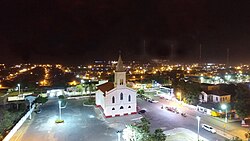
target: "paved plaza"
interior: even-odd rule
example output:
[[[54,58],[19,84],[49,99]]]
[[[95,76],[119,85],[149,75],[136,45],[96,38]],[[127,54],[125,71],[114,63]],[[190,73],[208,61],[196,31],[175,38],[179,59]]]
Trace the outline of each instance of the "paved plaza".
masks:
[[[167,136],[166,141],[194,141],[198,139],[197,133],[194,133],[193,131],[183,128],[175,128],[175,129],[164,131],[164,132]],[[201,136],[199,136],[199,140],[204,141],[208,141],[208,140]]]
[[[117,139],[117,134],[115,129],[108,126],[107,122],[103,121],[96,113],[93,106],[82,106],[82,99],[76,100],[69,100],[66,108],[62,109],[62,118],[65,122],[64,123],[56,124],[55,121],[58,117],[59,110],[58,109],[58,103],[56,99],[53,99],[48,101],[45,105],[42,106],[42,113],[34,115],[32,120],[27,120],[12,139],[12,141],[28,141],[26,140],[33,141],[41,140],[46,141],[105,141],[103,140],[116,141]]]
[[[54,99],[50,99],[46,104],[41,106],[42,112],[38,114],[33,113],[33,117],[32,120],[26,120],[22,127],[18,131],[11,139],[11,141],[35,141],[39,140],[48,141],[117,141],[117,131],[120,131],[124,129],[126,124],[130,124],[134,122],[139,121],[142,116],[138,114],[124,116],[111,118],[104,118],[102,111],[98,108],[94,106],[87,106],[83,104],[82,99],[69,99],[66,108],[62,108],[62,118],[65,122],[64,123],[56,124],[55,121],[59,117],[59,113],[58,102],[56,98]],[[120,141],[123,141],[122,137]]]

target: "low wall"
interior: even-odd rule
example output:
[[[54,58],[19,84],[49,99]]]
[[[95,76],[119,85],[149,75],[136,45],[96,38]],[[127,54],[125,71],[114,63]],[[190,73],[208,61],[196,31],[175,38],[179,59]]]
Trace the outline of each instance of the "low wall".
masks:
[[[197,106],[191,105],[184,103],[183,104],[190,109],[195,110],[197,110]]]
[[[34,93],[24,93],[17,96],[14,96],[8,97],[8,101],[16,101],[25,100],[25,96],[31,95]]]
[[[8,101],[10,102],[11,101],[19,101],[24,100],[24,96],[11,96],[13,97],[8,97]]]
[[[12,129],[8,134],[3,140],[4,141],[9,141],[11,138],[23,124],[29,116],[33,111],[35,107],[35,105],[33,105],[30,111],[27,112],[19,121]]]
[[[64,94],[70,96],[75,96],[86,95],[90,95],[90,92],[89,91],[85,92],[70,92],[64,91]],[[97,91],[92,91],[91,94],[95,94],[96,92]]]

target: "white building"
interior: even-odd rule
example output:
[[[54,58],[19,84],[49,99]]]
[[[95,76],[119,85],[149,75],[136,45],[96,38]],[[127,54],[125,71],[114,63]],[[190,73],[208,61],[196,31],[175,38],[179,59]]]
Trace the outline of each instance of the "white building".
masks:
[[[98,86],[97,87],[98,89],[96,93],[96,105],[97,107],[101,107],[106,118],[109,117],[119,116],[131,114],[135,114],[137,113],[136,108],[136,91],[126,86],[126,72],[123,66],[122,60],[120,55],[119,57],[115,72],[114,83],[110,82],[105,83]]]
[[[200,101],[203,102],[207,102],[222,103],[230,103],[231,99],[231,95],[223,91],[217,90],[209,90],[205,91],[202,91],[199,97]]]

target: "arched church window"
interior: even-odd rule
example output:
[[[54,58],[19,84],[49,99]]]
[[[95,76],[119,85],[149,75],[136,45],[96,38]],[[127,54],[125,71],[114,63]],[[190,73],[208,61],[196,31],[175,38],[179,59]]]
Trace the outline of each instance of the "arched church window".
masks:
[[[113,95],[112,99],[112,103],[115,103],[115,97]]]
[[[131,106],[128,106],[128,108],[131,108]]]
[[[123,85],[123,79],[120,79],[120,85]]]
[[[115,110],[114,106],[112,109],[113,110]]]
[[[123,93],[121,93],[120,96],[120,100],[123,100]]]
[[[129,94],[128,99],[129,103],[131,100],[131,96]]]
[[[121,105],[120,109],[124,109],[123,105],[122,107]]]

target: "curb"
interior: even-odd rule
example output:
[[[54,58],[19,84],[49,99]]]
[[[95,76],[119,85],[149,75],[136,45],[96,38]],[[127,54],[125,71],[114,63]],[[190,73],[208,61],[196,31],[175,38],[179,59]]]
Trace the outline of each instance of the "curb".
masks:
[[[94,105],[87,105],[83,103],[83,106],[92,107],[96,106]]]
[[[94,106],[95,111],[98,116],[100,116],[100,119],[106,122],[106,123],[110,123],[109,122],[105,120],[104,114],[102,112],[99,108]]]

